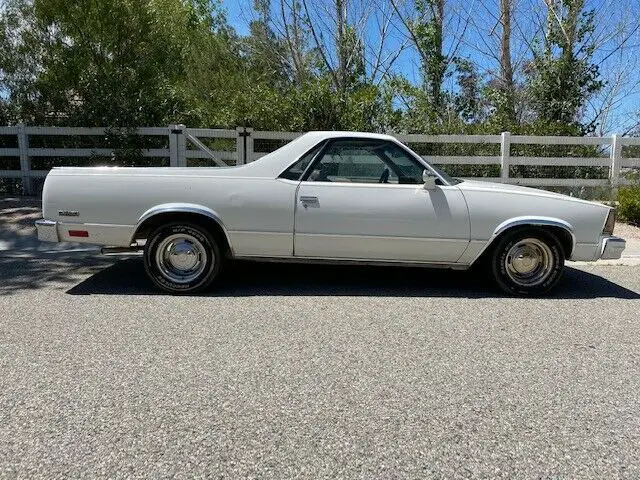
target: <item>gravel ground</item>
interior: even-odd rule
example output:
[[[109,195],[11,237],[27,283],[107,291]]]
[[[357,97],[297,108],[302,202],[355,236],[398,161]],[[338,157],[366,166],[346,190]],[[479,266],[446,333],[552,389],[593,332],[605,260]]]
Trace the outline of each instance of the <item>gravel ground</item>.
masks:
[[[0,258],[0,477],[7,478],[418,478],[640,478],[640,277],[636,267],[571,267],[553,298],[534,300],[505,298],[486,288],[485,280],[466,273],[414,269],[314,267],[236,264],[219,290],[208,296],[172,297],[153,293],[138,258],[123,260],[76,256]]]
[[[618,222],[615,227],[614,231],[616,235],[624,238],[630,241],[640,241],[640,228],[629,224]]]

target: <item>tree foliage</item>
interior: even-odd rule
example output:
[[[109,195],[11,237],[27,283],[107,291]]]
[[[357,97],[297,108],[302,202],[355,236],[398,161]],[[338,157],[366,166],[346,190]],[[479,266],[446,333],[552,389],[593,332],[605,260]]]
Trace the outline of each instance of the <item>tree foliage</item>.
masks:
[[[546,0],[550,19],[521,72],[510,72],[508,89],[504,85],[505,70],[511,68],[504,57],[501,74],[486,73],[474,59],[447,52],[447,3],[443,0],[390,0],[386,15],[400,15],[402,6],[412,14],[393,25],[406,29],[407,42],[382,50],[390,25],[383,17],[375,19],[382,30],[377,40],[366,18],[355,16],[357,0],[327,0],[322,3],[327,20],[319,17],[318,4],[309,0],[255,0],[248,34],[240,37],[228,23],[222,5],[213,0],[7,0],[0,12],[0,123],[129,127],[183,123],[193,126],[233,127],[241,125],[278,130],[341,129],[443,133],[494,133],[504,130],[541,133],[590,133],[595,125],[584,121],[584,105],[604,86],[598,67],[591,61],[596,47],[591,40],[596,20],[594,12],[586,10],[584,0]],[[400,69],[390,68],[408,46],[418,52],[420,79],[411,79]],[[508,23],[503,19],[503,37],[509,41]],[[520,103],[516,117],[514,102],[516,96]],[[503,45],[503,57],[510,56],[509,49]],[[503,0],[503,11],[509,11],[509,2]]]
[[[566,0],[562,3],[547,0],[549,7],[548,29],[542,51],[535,51],[533,59],[526,72],[530,83],[529,88],[532,109],[538,121],[551,125],[556,132],[559,127],[566,127],[568,132],[591,133],[596,127],[592,124],[583,124],[581,114],[587,100],[602,89],[604,84],[600,77],[599,67],[591,62],[595,46],[590,40],[595,27],[594,10],[585,10],[585,0]]]

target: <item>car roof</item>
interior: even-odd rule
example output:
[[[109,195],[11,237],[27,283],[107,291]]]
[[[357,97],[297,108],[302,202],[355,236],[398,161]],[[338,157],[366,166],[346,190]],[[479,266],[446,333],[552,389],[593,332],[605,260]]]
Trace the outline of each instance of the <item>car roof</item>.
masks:
[[[343,137],[369,139],[384,140],[398,142],[393,136],[382,134],[362,132],[340,131],[310,131],[298,137],[277,150],[266,155],[260,159],[243,166],[245,170],[255,175],[276,176],[294,162],[298,157],[306,152],[316,145],[324,140]]]
[[[373,139],[392,140],[395,138],[391,135],[376,133],[365,132],[343,131],[309,131],[302,136],[315,137],[319,139],[324,138],[334,138],[343,137],[362,138]]]

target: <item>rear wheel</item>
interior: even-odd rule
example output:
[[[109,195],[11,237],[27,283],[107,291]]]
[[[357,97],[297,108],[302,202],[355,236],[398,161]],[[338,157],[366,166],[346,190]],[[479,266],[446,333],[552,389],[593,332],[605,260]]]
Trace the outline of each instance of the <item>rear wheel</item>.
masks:
[[[220,270],[222,259],[218,245],[212,235],[205,229],[197,224],[187,223],[172,223],[160,227],[151,234],[145,247],[144,256],[145,269],[149,277],[157,287],[169,293],[178,294],[195,293],[203,290],[210,286],[218,275]]]
[[[510,232],[500,239],[493,252],[491,259],[492,273],[499,287],[504,291],[512,295],[533,296],[544,294],[554,287],[560,279],[563,271],[565,258],[562,246],[554,235],[544,230],[533,228],[527,228]]]

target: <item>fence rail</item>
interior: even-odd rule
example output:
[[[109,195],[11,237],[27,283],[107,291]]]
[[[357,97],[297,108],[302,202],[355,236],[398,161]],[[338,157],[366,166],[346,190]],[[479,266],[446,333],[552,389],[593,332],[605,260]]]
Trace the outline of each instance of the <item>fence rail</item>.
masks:
[[[500,176],[482,178],[485,180],[531,186],[552,187],[610,187],[614,189],[629,182],[622,174],[626,168],[640,168],[640,158],[623,158],[623,147],[640,146],[640,138],[623,137],[615,135],[606,137],[518,136],[505,132],[500,135],[423,135],[417,134],[395,135],[401,141],[412,144],[434,144],[487,145],[501,148],[498,155],[424,155],[425,160],[438,165],[499,165]],[[240,126],[234,130],[220,129],[187,128],[183,125],[170,125],[166,127],[138,128],[133,133],[140,137],[154,138],[164,144],[164,148],[143,148],[138,150],[143,157],[155,159],[172,167],[187,167],[195,160],[204,160],[213,165],[234,165],[254,161],[281,145],[299,136],[300,132],[259,131]],[[0,127],[0,178],[21,179],[23,194],[35,195],[34,179],[43,179],[49,171],[45,169],[32,169],[33,160],[44,158],[64,159],[53,163],[63,166],[65,158],[85,158],[89,159],[115,157],[118,148],[51,148],[31,146],[37,137],[90,137],[105,138],[110,132],[105,128],[47,127],[18,125],[9,127]],[[515,177],[510,174],[510,166],[597,167],[608,169],[608,178],[551,178]],[[549,157],[522,155],[514,155],[513,148],[517,145],[552,146],[586,146],[599,147],[598,156],[579,156]],[[12,159],[18,168],[1,169],[1,165]],[[210,146],[212,141],[226,141],[222,149]]]

